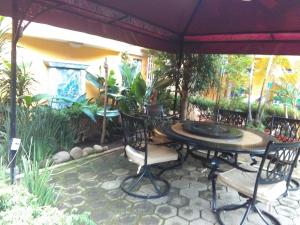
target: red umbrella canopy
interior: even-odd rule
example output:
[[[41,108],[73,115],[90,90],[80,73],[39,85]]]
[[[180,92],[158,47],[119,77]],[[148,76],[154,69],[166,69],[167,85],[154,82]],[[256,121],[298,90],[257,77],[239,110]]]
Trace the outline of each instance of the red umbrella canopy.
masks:
[[[26,15],[25,19],[38,22],[97,35],[122,41],[143,47],[178,53],[181,49],[186,52],[213,53],[273,54],[300,54],[300,0],[294,0],[187,0],[79,0],[17,0],[19,15]],[[11,4],[12,0],[0,0],[0,14],[6,16],[12,16]]]

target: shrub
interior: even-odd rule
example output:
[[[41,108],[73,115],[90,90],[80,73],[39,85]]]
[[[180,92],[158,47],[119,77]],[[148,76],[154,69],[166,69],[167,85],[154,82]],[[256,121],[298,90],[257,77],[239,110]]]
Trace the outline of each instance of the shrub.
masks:
[[[17,108],[17,136],[22,139],[22,143],[25,149],[30,149],[31,144],[31,139],[34,138],[35,154],[36,160],[39,161],[46,159],[57,151],[61,149],[66,149],[70,148],[73,144],[75,139],[75,132],[71,125],[71,121],[69,117],[64,111],[60,110],[53,109],[47,106],[39,106],[31,109],[21,107]],[[0,154],[7,157],[7,147],[8,139],[7,135],[6,138],[3,142],[1,146]],[[4,133],[8,134],[9,128],[9,114],[5,113],[6,118],[3,127]],[[18,156],[17,161],[19,162],[20,158]],[[33,156],[32,152],[30,155]]]

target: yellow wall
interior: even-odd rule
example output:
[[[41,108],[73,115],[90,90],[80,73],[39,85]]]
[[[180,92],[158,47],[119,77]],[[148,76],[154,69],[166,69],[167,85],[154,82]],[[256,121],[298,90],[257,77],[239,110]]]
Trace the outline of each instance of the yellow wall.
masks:
[[[37,82],[32,88],[32,93],[46,93],[51,80],[48,76],[48,69],[44,61],[50,61],[68,63],[84,64],[89,66],[87,70],[99,75],[99,65],[103,66],[104,60],[107,56],[109,70],[114,70],[118,78],[119,74],[119,65],[121,61],[120,52],[97,48],[84,45],[77,47],[73,47],[67,42],[56,41],[30,37],[22,37],[19,43],[20,49],[18,52],[19,56],[22,56],[23,60],[32,62],[31,70]],[[90,98],[98,96],[98,90],[91,84],[87,80],[86,85],[86,89],[87,97]],[[146,70],[147,57],[133,56],[133,58],[138,58],[142,59],[142,73],[145,78]],[[117,80],[121,81],[120,76]],[[101,73],[104,73],[103,68]]]

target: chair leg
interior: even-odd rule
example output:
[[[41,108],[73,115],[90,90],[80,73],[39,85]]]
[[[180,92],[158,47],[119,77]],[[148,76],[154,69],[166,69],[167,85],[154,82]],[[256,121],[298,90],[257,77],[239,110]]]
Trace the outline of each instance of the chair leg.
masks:
[[[261,218],[264,222],[265,224],[270,225],[266,219],[265,216],[269,218],[272,223],[272,225],[281,225],[279,221],[272,215],[269,213],[265,211],[259,210],[255,204],[254,203],[252,199],[248,199],[245,203],[239,205],[233,204],[224,206],[216,209],[216,213],[217,219],[220,224],[220,225],[224,225],[224,224],[221,218],[221,212],[226,211],[231,211],[236,210],[242,208],[246,208],[246,210],[244,214],[240,223],[240,225],[243,225],[247,218],[251,209],[255,211],[254,212],[258,213]]]
[[[265,216],[269,218],[272,222],[272,224],[277,225],[281,225],[281,223],[271,214],[270,213],[263,210],[261,210],[258,208],[257,207],[255,204],[254,207],[255,210],[266,224],[269,225],[268,221],[266,220]]]
[[[152,174],[152,173],[149,166],[144,166],[141,171],[138,175],[130,176],[127,177],[122,181],[120,186],[123,191],[127,194],[131,196],[139,198],[148,199],[158,198],[166,195],[169,193],[170,185],[167,181]],[[136,190],[145,179],[148,179],[153,187],[154,191],[154,194],[144,194],[140,193]],[[159,181],[162,184],[158,184]]]

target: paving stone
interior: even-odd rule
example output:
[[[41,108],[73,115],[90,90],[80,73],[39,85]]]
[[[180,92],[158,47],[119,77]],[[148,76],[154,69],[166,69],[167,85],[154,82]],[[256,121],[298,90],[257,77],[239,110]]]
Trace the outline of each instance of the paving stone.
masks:
[[[107,207],[112,211],[115,213],[113,214],[125,214],[123,213],[127,214],[131,208],[132,204],[131,204],[128,202],[124,200],[116,200],[114,201],[109,203]]]
[[[131,213],[129,214],[122,215],[116,220],[116,224],[121,225],[135,225],[137,223],[138,217],[137,215]]]
[[[298,201],[288,198],[281,198],[280,200],[279,198],[279,203],[284,206],[285,206],[295,209],[293,208],[298,208],[299,206],[299,205]]]
[[[207,200],[202,198],[196,198],[191,200],[189,205],[192,209],[199,210],[206,209],[210,209],[210,201]]]
[[[78,185],[79,186],[72,186],[64,189],[64,193],[68,195],[79,195],[84,191],[84,187],[83,189],[82,187]]]
[[[203,209],[205,210],[201,210],[201,218],[207,221],[212,223],[216,223],[217,221],[215,214],[210,210],[212,209]]]
[[[73,206],[80,206],[84,204],[85,202],[84,203],[85,199],[81,196],[78,196],[70,198],[69,203]]]
[[[176,180],[171,182],[171,186],[177,188],[188,188],[189,186],[189,181],[182,179],[178,180]]]
[[[153,215],[147,215],[145,216],[144,216],[140,219],[139,224],[140,225],[161,225],[163,221],[157,216]]]
[[[288,195],[289,196],[285,197],[296,201],[300,201],[300,190],[296,190],[298,191],[290,191],[289,190]]]
[[[200,217],[200,210],[197,210],[193,208],[186,206],[188,207],[183,207],[179,209],[179,216],[184,218],[185,219],[189,221],[194,220]]]
[[[91,171],[87,171],[89,172],[80,173],[78,176],[78,178],[82,181],[91,180],[95,180],[97,178],[97,174]]]
[[[164,196],[159,198],[153,199],[149,199],[148,201],[155,205],[159,205],[164,204],[168,201],[169,197],[168,196]]]
[[[185,206],[189,204],[189,199],[183,196],[177,195],[175,196],[170,196],[169,200],[168,201],[169,204],[175,207],[179,207],[177,208]]]
[[[180,195],[184,196],[191,199],[196,198],[199,196],[199,193],[198,189],[194,188],[185,188],[187,189],[183,189],[180,191]]]
[[[155,206],[151,203],[147,201],[143,201],[141,202],[135,203],[133,207],[133,211],[139,215],[150,214],[152,214],[154,212],[155,208]]]
[[[122,198],[126,195],[125,194],[121,189],[113,189],[115,190],[111,190],[106,193],[105,196],[108,200],[114,200]]]
[[[108,181],[104,182],[101,186],[102,188],[108,190],[115,189],[119,187],[121,182],[119,181]]]
[[[203,191],[208,190],[208,186],[207,183],[206,183],[191,181],[190,183],[190,187],[196,188],[198,191]]]
[[[245,212],[245,208],[241,208],[243,209],[234,210],[225,212],[221,212],[220,216],[223,223],[225,224],[236,225],[240,225],[242,219]],[[260,222],[261,224],[261,221]]]
[[[164,225],[188,225],[188,221],[184,220],[184,219],[177,216],[176,216],[174,217],[173,217],[166,219]]]
[[[275,208],[276,210],[279,215],[288,217],[293,219],[293,218],[297,217],[297,213],[296,210],[286,206],[280,205],[281,206],[276,206]]]
[[[101,181],[100,183],[99,181],[95,179],[96,180],[88,180],[80,183],[80,185],[84,188],[97,188],[101,185]]]
[[[184,164],[182,168],[183,169],[189,171],[195,171],[196,169],[196,167],[191,165]]]
[[[290,218],[285,216],[276,216],[276,217],[282,225],[293,225],[294,223],[294,221]],[[300,223],[295,223],[295,224],[300,224]]]
[[[177,209],[175,207],[165,204],[163,205],[161,205],[156,208],[155,213],[161,217],[165,219],[169,218],[170,217],[176,216],[177,214]]]
[[[91,215],[93,219],[97,224],[102,224],[106,222],[104,221],[110,220],[113,216],[114,215],[112,211],[106,210],[100,210],[94,209],[96,210],[92,211]]]
[[[207,221],[200,218],[200,219],[195,220],[191,222],[190,221],[190,225],[215,225],[212,223]]]
[[[173,170],[173,172],[174,175],[183,176],[188,175],[188,171],[180,169],[177,169]]]
[[[113,174],[117,176],[123,176],[128,174],[129,172],[129,170],[121,168],[119,169],[113,170],[112,173]]]

